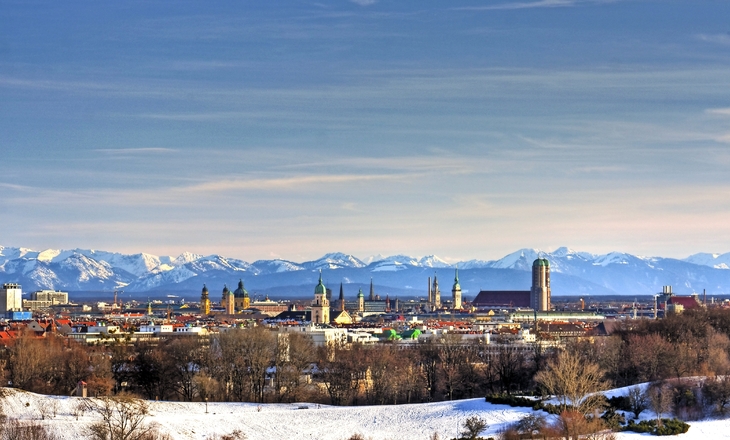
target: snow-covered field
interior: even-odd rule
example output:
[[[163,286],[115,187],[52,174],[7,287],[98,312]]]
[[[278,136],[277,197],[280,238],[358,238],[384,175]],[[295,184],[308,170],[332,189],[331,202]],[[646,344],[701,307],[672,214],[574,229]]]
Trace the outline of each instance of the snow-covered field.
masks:
[[[344,440],[357,433],[374,440],[429,439],[436,431],[443,440],[455,437],[465,419],[475,414],[487,421],[489,428],[483,436],[494,436],[507,425],[520,419],[529,409],[490,404],[479,398],[459,401],[404,405],[341,407],[312,404],[209,403],[206,410],[206,403],[149,402],[151,412],[147,420],[158,425],[161,432],[167,433],[176,440],[203,440],[240,430],[250,440],[310,440]],[[77,398],[39,395],[15,390],[7,390],[8,394],[4,399],[4,412],[8,417],[36,421],[49,427],[64,440],[83,439],[88,426],[98,419],[91,413],[85,413],[77,421],[72,412]],[[690,423],[691,427],[688,433],[678,436],[683,439],[711,439],[730,438],[730,420],[709,420]],[[619,433],[618,439],[640,439],[648,436],[632,433]],[[42,412],[51,413],[51,418],[40,420]],[[55,418],[49,409],[54,407],[58,409]]]

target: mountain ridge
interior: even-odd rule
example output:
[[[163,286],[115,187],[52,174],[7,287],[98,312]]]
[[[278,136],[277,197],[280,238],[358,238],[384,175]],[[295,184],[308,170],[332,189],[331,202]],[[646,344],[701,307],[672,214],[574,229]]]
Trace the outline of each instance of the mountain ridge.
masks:
[[[158,256],[146,253],[127,254],[86,249],[36,251],[31,249],[0,246],[0,280],[22,283],[25,291],[52,289],[87,291],[123,289],[129,292],[161,292],[194,294],[205,283],[212,290],[219,284],[232,286],[241,278],[254,290],[262,292],[281,292],[285,285],[294,296],[306,296],[316,282],[317,274],[321,269],[328,283],[365,284],[374,278],[380,291],[413,292],[414,296],[425,295],[428,276],[440,277],[442,294],[449,294],[455,268],[459,268],[461,286],[467,296],[476,294],[480,290],[528,290],[530,281],[529,272],[535,258],[546,257],[551,265],[553,295],[592,294],[642,295],[657,293],[665,285],[672,285],[677,293],[707,290],[712,295],[730,294],[730,253],[696,253],[684,259],[637,256],[617,251],[604,254],[596,254],[560,247],[551,252],[528,248],[520,249],[496,260],[471,260],[450,263],[434,255],[419,257],[400,255],[360,258],[341,252],[328,253],[318,259],[299,263],[283,259],[257,260],[252,263],[215,254],[206,256],[185,252],[178,256]]]

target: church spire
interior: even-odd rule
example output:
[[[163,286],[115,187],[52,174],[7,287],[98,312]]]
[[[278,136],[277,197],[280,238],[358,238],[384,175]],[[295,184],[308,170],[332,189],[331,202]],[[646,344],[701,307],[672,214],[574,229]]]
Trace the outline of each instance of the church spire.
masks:
[[[374,291],[373,280],[371,276],[370,285],[369,300],[372,301],[376,300],[375,299]]]
[[[339,299],[340,311],[345,311],[345,301],[343,287],[342,281],[340,285]]]

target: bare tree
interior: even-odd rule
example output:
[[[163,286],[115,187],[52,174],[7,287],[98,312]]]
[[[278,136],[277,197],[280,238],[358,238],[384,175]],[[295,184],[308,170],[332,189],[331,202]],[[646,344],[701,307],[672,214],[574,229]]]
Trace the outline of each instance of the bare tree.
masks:
[[[730,405],[730,376],[725,375],[707,379],[704,384],[702,390],[705,403],[716,408],[718,412],[724,415],[727,406]]]
[[[441,374],[446,394],[449,400],[453,400],[455,391],[460,382],[460,368],[463,357],[462,335],[454,333],[448,333],[439,337],[437,351],[440,364]]]
[[[629,405],[633,414],[637,419],[641,413],[647,408],[647,397],[638,386],[634,386],[629,389],[628,392]]]
[[[650,385],[646,392],[647,396],[647,400],[652,411],[655,415],[657,426],[662,426],[661,418],[663,414],[668,412],[672,409],[673,397],[671,387],[664,383],[659,382]]]
[[[57,440],[58,436],[49,431],[42,425],[37,422],[22,422],[18,420],[10,420],[12,421],[4,422],[2,427],[0,427],[0,440]]]
[[[598,364],[584,360],[578,354],[565,351],[561,351],[556,358],[548,362],[546,370],[538,372],[534,379],[549,393],[556,396],[560,402],[563,412],[569,408],[583,415],[588,414],[600,406],[606,399],[599,391],[606,389],[609,384],[603,379],[604,373]]]
[[[91,411],[101,417],[101,421],[92,425],[89,429],[89,436],[95,440],[147,440],[155,430],[152,426],[145,424],[145,420],[150,410],[145,401],[122,395],[114,397],[103,397],[86,401]]]

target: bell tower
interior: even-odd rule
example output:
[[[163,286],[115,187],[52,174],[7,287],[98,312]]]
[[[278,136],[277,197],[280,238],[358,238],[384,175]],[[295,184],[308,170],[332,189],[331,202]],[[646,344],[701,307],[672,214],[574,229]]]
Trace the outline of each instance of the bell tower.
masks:
[[[329,324],[330,320],[330,307],[326,289],[322,281],[322,275],[320,270],[320,272],[318,284],[315,286],[314,297],[311,308],[311,322],[317,324]]]
[[[203,315],[209,315],[210,313],[210,304],[209,293],[207,288],[205,284],[204,285],[201,293],[200,312]]]
[[[458,272],[458,265],[455,271],[455,276],[454,283],[452,289],[452,293],[453,309],[458,310],[462,308],[462,293],[461,288],[459,283]]]

